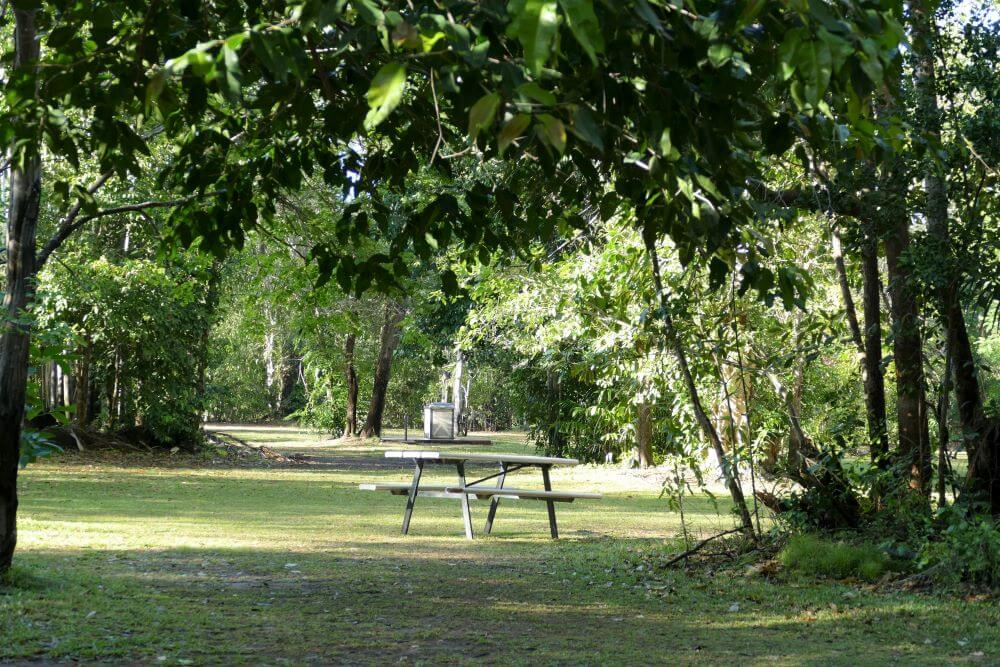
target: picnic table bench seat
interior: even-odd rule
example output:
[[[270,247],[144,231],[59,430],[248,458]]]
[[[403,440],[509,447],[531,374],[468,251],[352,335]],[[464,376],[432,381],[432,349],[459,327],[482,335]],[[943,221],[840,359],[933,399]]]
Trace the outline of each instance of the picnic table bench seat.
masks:
[[[460,497],[463,493],[472,498],[484,499],[496,496],[513,499],[525,499],[548,500],[559,502],[571,502],[576,499],[601,499],[603,494],[579,492],[549,491],[533,489],[499,488],[492,486],[480,486],[476,485],[463,487],[454,485],[420,485],[418,495],[431,495],[443,494],[439,497]],[[378,491],[387,491],[395,495],[406,495],[410,492],[412,484],[403,482],[397,483],[366,483],[358,485],[361,490]]]

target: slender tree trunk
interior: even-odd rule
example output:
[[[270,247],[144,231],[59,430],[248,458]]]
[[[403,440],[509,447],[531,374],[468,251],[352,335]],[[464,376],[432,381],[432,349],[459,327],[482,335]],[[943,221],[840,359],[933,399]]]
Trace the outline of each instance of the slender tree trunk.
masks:
[[[464,410],[463,382],[464,364],[464,357],[461,349],[456,348],[455,353],[456,357],[452,382],[453,387],[452,391],[454,406],[454,414],[453,432],[457,437],[459,434],[459,426]]]
[[[882,469],[888,466],[889,440],[888,436],[884,376],[882,365],[882,336],[880,294],[882,290],[878,262],[878,240],[873,223],[865,221],[861,251],[861,263],[863,282],[863,310],[864,314],[863,357],[862,363],[866,405],[866,412],[871,460]]]
[[[360,434],[363,439],[381,435],[387,388],[391,377],[391,370],[394,352],[400,340],[400,324],[405,314],[402,305],[391,302],[387,302],[385,309],[384,323],[381,329],[380,342],[380,349],[375,372],[372,395],[365,424]]]
[[[562,434],[559,428],[560,414],[561,391],[559,375],[555,370],[548,368],[546,372],[547,427],[548,454],[552,456],[563,456],[563,445]]]
[[[346,418],[344,437],[354,437],[358,431],[357,419],[358,379],[354,363],[356,336],[353,332],[346,337],[344,352],[345,362],[345,376],[347,388],[347,395]]]
[[[983,400],[977,370],[961,305],[959,288],[962,278],[962,270],[956,259],[950,235],[948,188],[941,165],[927,156],[924,166],[925,211],[929,238],[935,253],[944,263],[943,278],[936,291],[937,307],[942,326],[949,334],[947,340],[952,360],[951,368],[964,440],[970,455],[969,479],[970,487],[993,487],[1000,478],[1000,444],[996,437],[986,437],[989,430],[984,419]],[[936,30],[934,15],[936,4],[923,0],[911,0],[909,16],[912,34],[911,49],[914,62],[914,87],[917,94],[917,123],[924,132],[936,141],[941,139],[942,115],[939,107],[935,60]],[[994,511],[1000,512],[1000,498],[996,498]]]
[[[649,467],[653,465],[652,445],[653,433],[653,426],[651,406],[647,402],[643,402],[636,405],[636,444],[638,459],[640,467],[645,468]]]
[[[937,483],[938,503],[939,507],[944,507],[946,503],[946,476],[948,464],[948,444],[950,439],[949,428],[949,409],[951,385],[950,380],[951,350],[946,337],[945,346],[945,362],[936,405],[936,417],[938,428],[938,464]]]
[[[281,348],[280,371],[280,389],[278,399],[278,415],[282,417],[289,415],[292,411],[291,398],[300,374],[300,362],[297,357],[294,343],[288,336],[282,338]]]
[[[15,160],[11,166],[9,207],[7,225],[7,256],[4,307],[6,318],[0,337],[0,573],[6,572],[11,566],[17,539],[16,521],[18,504],[17,489],[17,475],[20,452],[20,441],[25,404],[29,358],[30,328],[19,321],[33,296],[33,284],[36,249],[36,236],[41,190],[41,164],[38,156],[27,156],[23,162]],[[35,24],[36,10],[18,9],[15,5],[15,42],[14,69],[33,69],[40,54]]]
[[[64,392],[63,401],[63,405],[67,407],[75,405],[75,390],[76,378],[75,367],[71,366],[71,373],[63,373],[63,388]]]
[[[206,416],[206,402],[207,372],[209,361],[209,350],[211,333],[219,300],[220,264],[218,260],[213,260],[209,272],[209,279],[206,294],[206,314],[199,340],[198,361],[197,397],[200,415],[203,420]]]
[[[958,412],[964,433],[963,437],[974,443],[982,438],[984,425],[983,397],[978,377],[978,372],[965,320],[958,299],[956,298],[948,302],[949,315],[948,324],[953,327],[950,335],[949,346],[952,356],[952,369]]]
[[[926,495],[930,490],[931,473],[928,424],[924,401],[925,395],[922,356],[922,338],[919,326],[919,306],[914,292],[912,270],[908,265],[909,233],[909,221],[905,215],[897,215],[893,226],[884,240],[889,277],[889,287],[892,297],[892,315],[894,331],[894,357],[897,379],[897,419],[900,457],[909,463],[909,487]]]
[[[263,353],[263,358],[265,369],[265,384],[266,392],[268,397],[269,409],[272,413],[275,411],[275,404],[273,396],[273,389],[275,382],[276,370],[274,360],[275,338],[275,334],[271,324],[270,317],[268,317],[268,327],[265,334]]]
[[[860,353],[864,354],[864,345],[854,300],[848,279],[843,253],[841,236],[834,222],[830,227],[832,252],[845,311],[853,341]]]
[[[74,421],[78,427],[83,427],[89,424],[91,418],[90,409],[90,370],[93,345],[91,341],[87,340],[80,350],[80,357],[76,365],[76,376],[74,402],[76,407]]]
[[[113,364],[112,375],[110,379],[108,399],[109,405],[109,428],[113,429],[118,423],[121,412],[121,355],[120,351],[116,350],[113,359]]]
[[[687,390],[696,419],[719,460],[722,474],[739,514],[743,530],[750,536],[754,536],[753,522],[744,496],[736,476],[736,472],[727,460],[721,439],[704,409],[687,361],[687,357],[681,344],[669,312],[668,297],[663,288],[658,258],[655,247],[648,246],[647,251],[651,259],[655,284],[662,312],[662,319],[665,326],[667,341],[678,363],[683,381]]]

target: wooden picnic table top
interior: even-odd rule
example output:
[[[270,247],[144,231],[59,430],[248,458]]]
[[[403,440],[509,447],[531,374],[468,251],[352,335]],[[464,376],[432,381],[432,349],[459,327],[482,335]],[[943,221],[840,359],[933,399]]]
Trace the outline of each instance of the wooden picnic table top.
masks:
[[[441,462],[446,463],[469,462],[505,463],[543,466],[554,465],[574,466],[580,464],[577,459],[496,453],[465,453],[443,452],[428,450],[390,450],[385,452],[385,457],[390,458],[410,459]]]

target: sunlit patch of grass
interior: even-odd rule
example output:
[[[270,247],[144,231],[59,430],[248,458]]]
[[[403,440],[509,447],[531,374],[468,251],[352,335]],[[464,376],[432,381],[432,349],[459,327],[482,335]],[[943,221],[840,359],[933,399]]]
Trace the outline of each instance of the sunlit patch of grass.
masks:
[[[871,544],[854,544],[822,538],[814,535],[805,534],[792,536],[780,555],[781,564],[786,568],[806,575],[845,579],[853,578],[871,582],[876,581],[892,569],[892,562],[888,555]]]

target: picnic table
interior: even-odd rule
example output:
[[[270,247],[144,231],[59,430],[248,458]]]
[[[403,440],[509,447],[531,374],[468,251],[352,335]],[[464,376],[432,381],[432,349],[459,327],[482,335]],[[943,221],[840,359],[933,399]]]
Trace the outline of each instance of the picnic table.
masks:
[[[408,495],[403,519],[402,532],[407,535],[417,496],[459,499],[461,502],[466,538],[473,539],[473,531],[469,501],[474,498],[491,500],[484,532],[490,535],[500,498],[546,501],[551,537],[558,538],[554,502],[571,502],[576,499],[600,499],[602,494],[556,491],[551,488],[550,469],[555,466],[574,466],[580,463],[576,459],[493,453],[460,453],[422,450],[392,450],[385,453],[386,458],[411,459],[414,465],[413,479],[408,483],[369,483],[359,485],[362,490],[387,491],[395,495]],[[525,468],[538,468],[541,472],[544,489],[518,489],[503,486],[508,474]],[[422,470],[428,465],[455,466],[457,474],[457,483],[449,485],[421,485]],[[499,466],[499,471],[471,482],[466,481],[465,468],[467,463],[491,463]],[[495,480],[493,484],[483,484]]]

